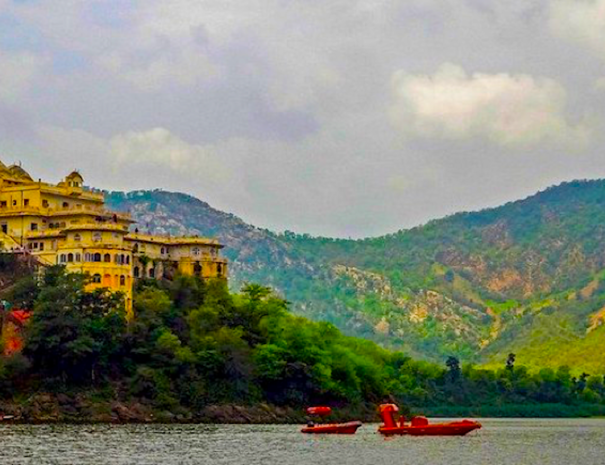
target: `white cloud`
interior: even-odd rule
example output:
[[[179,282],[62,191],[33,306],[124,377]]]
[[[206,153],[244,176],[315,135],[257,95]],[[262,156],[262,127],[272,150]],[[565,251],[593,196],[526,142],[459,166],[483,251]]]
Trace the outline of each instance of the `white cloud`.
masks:
[[[110,152],[114,162],[114,170],[137,170],[141,168],[147,170],[152,169],[156,171],[168,171],[175,175],[184,175],[189,178],[198,176],[200,181],[209,182],[216,185],[225,181],[230,177],[230,172],[221,161],[219,155],[214,147],[187,143],[164,128],[156,128],[143,132],[130,132],[115,136],[109,142]]]
[[[43,57],[26,52],[20,53],[14,53],[2,52],[0,49],[0,100],[11,102],[15,101],[29,90],[33,80],[46,61]]]
[[[428,138],[436,137],[446,139],[466,139],[481,137],[499,145],[507,147],[529,146],[546,141],[565,142],[575,145],[585,145],[590,130],[582,125],[573,125],[566,119],[565,110],[567,98],[565,89],[554,80],[525,75],[466,73],[464,69],[457,65],[446,63],[433,75],[416,75],[398,71],[393,75],[392,82],[395,100],[391,109],[392,123],[407,135]]]
[[[605,0],[553,0],[551,4],[550,17],[550,26],[557,35],[584,45],[589,47],[605,59]]]

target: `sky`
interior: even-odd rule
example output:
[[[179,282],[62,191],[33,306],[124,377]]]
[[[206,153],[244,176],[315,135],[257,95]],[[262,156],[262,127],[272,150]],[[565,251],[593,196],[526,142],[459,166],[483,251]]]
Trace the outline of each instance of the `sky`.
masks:
[[[77,168],[90,186],[113,190],[161,189],[188,193],[260,227],[339,237],[363,237],[389,233],[458,211],[480,209],[524,197],[564,180],[605,177],[605,0],[44,0],[0,0],[0,159],[6,164],[21,162],[33,177],[55,182]]]

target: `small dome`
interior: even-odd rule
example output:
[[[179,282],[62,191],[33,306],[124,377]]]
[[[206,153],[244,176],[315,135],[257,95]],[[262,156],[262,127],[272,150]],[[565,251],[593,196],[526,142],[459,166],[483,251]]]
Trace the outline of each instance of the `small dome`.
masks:
[[[70,173],[70,174],[66,176],[66,180],[73,180],[81,182],[83,182],[83,178],[77,170],[75,170]]]
[[[33,181],[33,179],[21,166],[14,164],[8,168],[8,170],[12,176],[18,179],[21,179],[29,181]]]

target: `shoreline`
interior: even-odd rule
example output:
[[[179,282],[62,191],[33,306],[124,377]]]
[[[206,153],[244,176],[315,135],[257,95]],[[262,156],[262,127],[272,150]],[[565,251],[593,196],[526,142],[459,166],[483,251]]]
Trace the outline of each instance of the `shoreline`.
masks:
[[[73,395],[41,393],[33,395],[25,399],[0,400],[0,414],[14,417],[3,421],[7,423],[32,424],[180,424],[305,424],[309,419],[303,408],[285,407],[262,403],[254,405],[225,404],[219,405],[208,405],[196,410],[178,406],[160,407],[145,399],[124,400],[99,400],[80,394]],[[411,407],[413,414],[423,415],[432,418],[596,418],[605,416],[605,405],[523,404],[522,405],[478,406],[439,406]],[[338,422],[357,420],[367,423],[375,423],[381,421],[374,405],[360,405],[339,408],[335,408],[327,421]]]

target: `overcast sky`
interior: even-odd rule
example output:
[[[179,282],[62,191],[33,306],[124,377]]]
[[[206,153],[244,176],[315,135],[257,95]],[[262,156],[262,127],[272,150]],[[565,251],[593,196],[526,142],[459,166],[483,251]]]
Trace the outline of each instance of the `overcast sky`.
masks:
[[[77,167],[91,186],[120,190],[158,188],[189,193],[261,227],[325,235],[360,237],[387,233],[461,210],[477,209],[520,198],[565,179],[605,177],[605,0],[36,0],[0,0],[0,157],[7,165],[20,160],[33,176],[55,181]]]

